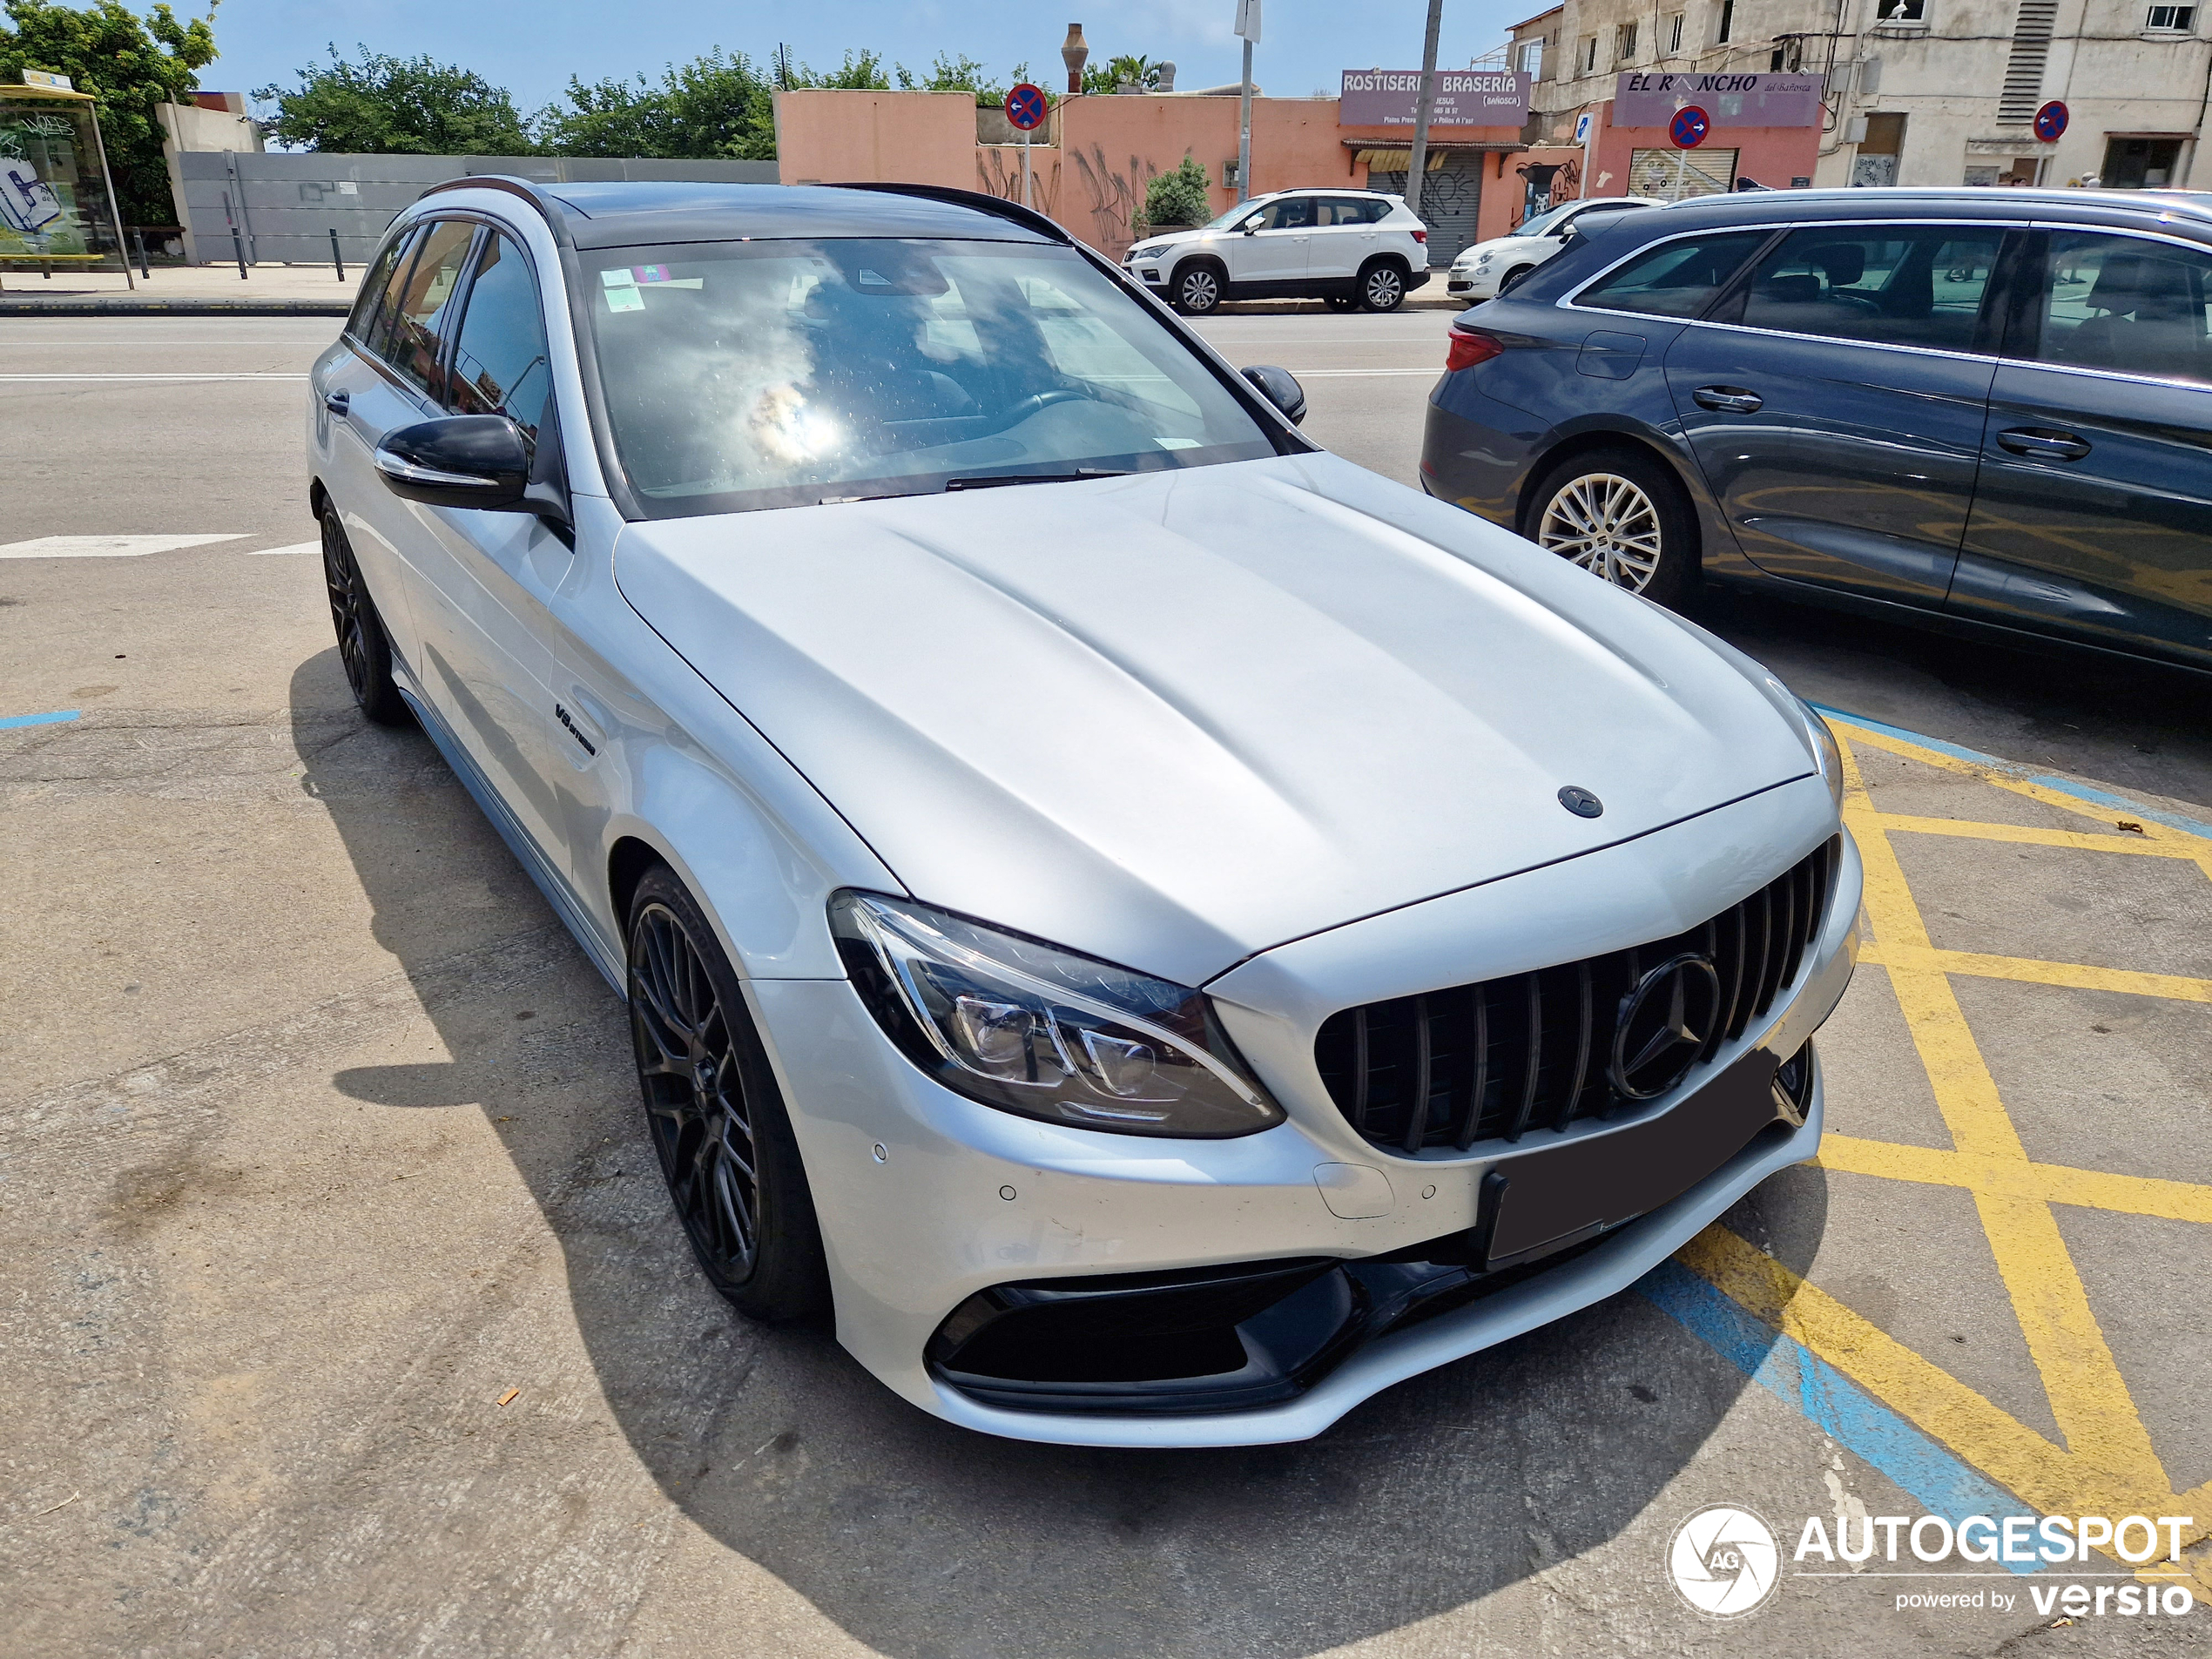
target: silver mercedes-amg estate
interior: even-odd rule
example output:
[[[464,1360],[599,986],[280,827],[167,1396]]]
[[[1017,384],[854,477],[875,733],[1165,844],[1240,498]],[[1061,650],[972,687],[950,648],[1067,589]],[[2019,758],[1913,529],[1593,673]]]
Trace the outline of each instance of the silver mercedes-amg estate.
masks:
[[[826,1312],[857,1361],[920,1408],[995,1434],[1097,1446],[1217,1446],[1307,1438],[1387,1385],[1521,1332],[1630,1284],[1770,1173],[1814,1153],[1823,1098],[1811,1040],[1850,976],[1861,870],[1839,821],[1840,765],[1825,726],[1762,668],[1688,624],[1484,522],[1329,455],[1298,433],[1304,395],[1282,369],[1233,369],[1138,286],[1046,219],[993,198],[934,189],[529,184],[474,178],[436,187],[395,223],[342,335],[314,366],[308,463],[343,665],[369,718],[421,723],[628,1007],[650,1137],[702,1271],[744,1313],[774,1321]]]

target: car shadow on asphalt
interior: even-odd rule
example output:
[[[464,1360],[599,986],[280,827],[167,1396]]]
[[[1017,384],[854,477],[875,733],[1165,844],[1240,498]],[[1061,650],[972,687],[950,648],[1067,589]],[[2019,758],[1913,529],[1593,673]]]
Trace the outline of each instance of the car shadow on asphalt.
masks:
[[[988,1438],[925,1416],[873,1380],[820,1328],[762,1328],[715,1298],[694,1268],[646,1142],[622,1008],[421,732],[348,728],[333,708],[334,651],[303,664],[293,687],[304,786],[329,810],[372,907],[374,938],[403,968],[450,1059],[343,1069],[341,1092],[381,1108],[483,1112],[562,1250],[577,1332],[625,1445],[592,1455],[636,1458],[690,1523],[775,1575],[857,1640],[887,1656],[1304,1655],[1413,1624],[1528,1578],[1613,1540],[1692,1461],[1748,1384],[1744,1373],[1634,1291],[1384,1393],[1310,1443],[1170,1453],[1071,1449]],[[1799,1272],[1808,1267],[1827,1219],[1825,1177],[1803,1166],[1773,1178],[1731,1212],[1730,1225]],[[1668,1514],[1733,1494],[1702,1487],[1669,1494]],[[500,1503],[551,1502],[518,1476]],[[642,1552],[630,1570],[656,1596],[655,1558]],[[712,1584],[692,1581],[686,1605],[716,1606]],[[468,1501],[489,1507],[497,1481]]]

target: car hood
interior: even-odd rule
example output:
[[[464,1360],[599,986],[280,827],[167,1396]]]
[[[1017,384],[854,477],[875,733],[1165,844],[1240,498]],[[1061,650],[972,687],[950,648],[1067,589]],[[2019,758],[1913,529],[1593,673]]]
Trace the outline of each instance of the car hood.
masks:
[[[1813,771],[1809,749],[1777,686],[1757,683],[1674,618],[1484,522],[1324,454],[1141,475],[629,524],[614,554],[621,590],[650,624],[806,775],[918,899],[1184,983],[1196,984],[1277,943],[1624,840]],[[1576,817],[1559,799],[1569,785],[1601,798],[1601,817]]]

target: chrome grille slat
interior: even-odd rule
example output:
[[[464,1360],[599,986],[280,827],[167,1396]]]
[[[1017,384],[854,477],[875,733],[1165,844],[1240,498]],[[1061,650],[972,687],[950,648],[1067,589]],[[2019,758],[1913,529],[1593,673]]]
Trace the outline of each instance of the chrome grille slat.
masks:
[[[1701,1066],[1772,1008],[1782,991],[1798,981],[1832,900],[1842,848],[1838,836],[1772,882],[1683,934],[1576,961],[1343,1010],[1325,1021],[1316,1040],[1316,1061],[1330,1095],[1355,1131],[1373,1146],[1406,1156],[1428,1149],[1467,1151],[1483,1141],[1522,1139],[1532,1128],[1557,1130],[1624,1107],[1608,1076],[1620,1010],[1645,968],[1687,950],[1704,953],[1714,963],[1721,988],[1716,1028],[1697,1057]]]

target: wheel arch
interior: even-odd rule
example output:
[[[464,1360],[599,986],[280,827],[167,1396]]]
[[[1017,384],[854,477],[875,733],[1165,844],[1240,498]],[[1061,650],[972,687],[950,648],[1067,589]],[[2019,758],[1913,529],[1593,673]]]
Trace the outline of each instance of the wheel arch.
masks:
[[[1712,534],[1708,511],[1709,500],[1701,479],[1685,477],[1680,457],[1642,435],[1617,427],[1588,428],[1569,435],[1537,455],[1523,472],[1514,503],[1514,525],[1516,533],[1533,541],[1535,484],[1561,463],[1601,450],[1627,450],[1656,460],[1682,492],[1689,509],[1693,529],[1692,570],[1703,570]]]
[[[319,525],[330,500],[329,494],[320,477],[312,477],[308,495],[308,502],[312,516]]]

